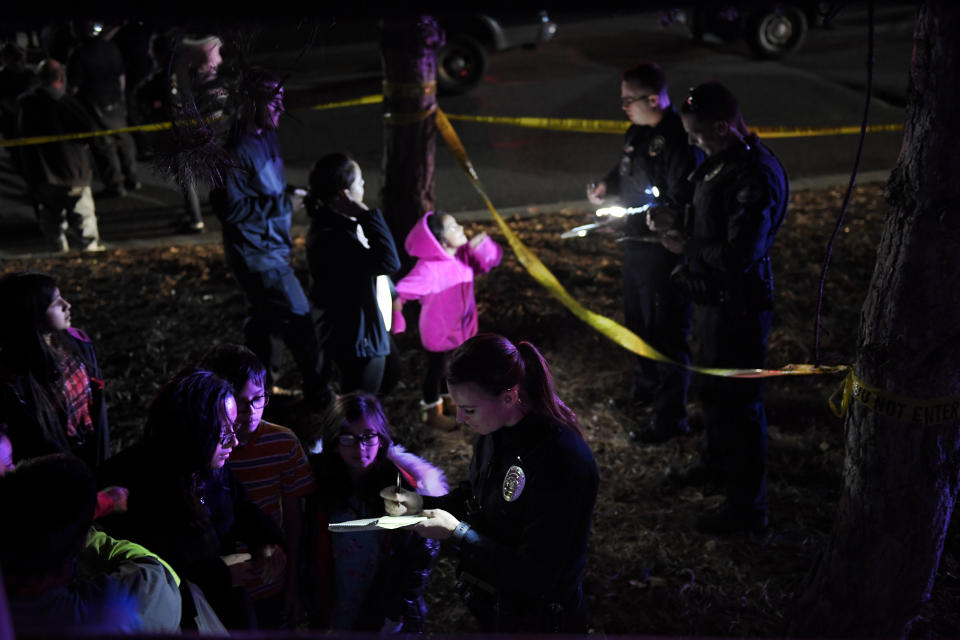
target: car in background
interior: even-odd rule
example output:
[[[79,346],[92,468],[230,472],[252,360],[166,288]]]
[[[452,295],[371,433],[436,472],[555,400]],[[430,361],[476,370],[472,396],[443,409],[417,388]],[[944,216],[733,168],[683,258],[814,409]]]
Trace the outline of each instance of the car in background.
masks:
[[[490,52],[499,52],[522,47],[531,49],[550,40],[556,33],[557,25],[549,19],[546,11],[540,11],[533,15],[516,13],[501,15],[478,13],[463,13],[441,14],[436,17],[446,33],[446,43],[437,53],[437,74],[438,90],[448,94],[465,92],[478,84],[484,76],[488,68]]]
[[[757,57],[767,59],[776,59],[799,50],[802,46],[811,27],[829,22],[841,7],[841,3],[836,3],[798,0],[793,2],[703,2],[688,7],[672,9],[661,12],[661,22],[665,24],[677,23],[686,24],[694,39],[700,41],[732,42],[743,38]]]

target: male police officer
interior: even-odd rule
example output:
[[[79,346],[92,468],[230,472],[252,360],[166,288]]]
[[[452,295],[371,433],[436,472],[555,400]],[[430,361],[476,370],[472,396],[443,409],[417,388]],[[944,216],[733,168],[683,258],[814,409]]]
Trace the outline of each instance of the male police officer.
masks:
[[[660,240],[665,248],[684,256],[686,262],[673,273],[674,284],[693,298],[697,311],[697,331],[700,348],[698,363],[706,367],[762,368],[772,319],[773,283],[769,252],[786,213],[789,193],[788,175],[775,155],[748,132],[735,97],[721,83],[707,82],[693,89],[681,107],[681,118],[690,142],[704,151],[707,158],[690,177],[694,185],[692,213],[680,229],[672,231]],[[715,533],[763,529],[767,523],[766,477],[767,420],[762,400],[763,386],[760,380],[705,376],[701,394],[706,440],[700,462],[683,470],[672,469],[673,480],[686,484],[713,479],[726,481],[727,501],[719,510],[701,515],[696,524],[701,531]],[[671,226],[671,220],[653,213],[649,227],[662,230]]]
[[[681,208],[691,200],[692,186],[686,179],[701,157],[698,150],[689,145],[679,117],[671,106],[664,72],[656,63],[646,62],[627,69],[622,75],[621,106],[632,124],[627,131],[620,163],[600,182],[587,187],[589,201],[600,206],[615,196],[625,208],[660,203]],[[669,274],[681,261],[681,257],[664,249],[646,226],[643,214],[626,217],[623,270],[623,293],[626,326],[660,352],[677,362],[688,364],[690,359],[687,337],[690,327],[691,309],[689,300],[669,282]],[[686,397],[690,371],[675,365],[661,364],[637,356],[632,393],[633,402],[654,405],[650,425],[631,434],[634,438],[647,443],[661,442],[687,432]]]

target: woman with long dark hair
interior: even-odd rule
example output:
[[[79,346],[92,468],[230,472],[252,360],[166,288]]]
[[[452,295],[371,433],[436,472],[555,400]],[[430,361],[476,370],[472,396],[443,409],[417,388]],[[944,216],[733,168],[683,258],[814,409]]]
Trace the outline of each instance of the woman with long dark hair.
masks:
[[[547,362],[533,344],[521,341],[517,346],[497,334],[479,334],[455,349],[447,366],[447,386],[458,407],[457,419],[478,433],[467,481],[446,496],[431,498],[390,486],[381,491],[388,515],[423,513],[428,519],[414,526],[416,531],[427,538],[447,541],[458,557],[461,591],[483,631],[586,633],[587,613],[582,588],[582,577],[598,482],[597,466],[574,413],[557,396]]]
[[[14,461],[58,452],[75,454],[93,468],[109,457],[109,433],[102,378],[92,341],[86,333],[71,326],[71,305],[62,297],[55,281],[45,274],[32,272],[14,272],[0,277],[0,296],[4,309],[0,317],[0,420],[6,420],[15,457]]]
[[[98,472],[98,484],[119,484],[129,488],[128,511],[101,520],[109,535],[137,542],[164,558],[181,576],[197,585],[227,628],[256,628],[256,619],[245,587],[258,583],[255,572],[269,573],[273,578],[283,569],[282,533],[269,517],[247,500],[243,488],[225,465],[236,444],[237,405],[231,384],[207,370],[189,370],[174,377],[163,386],[149,408],[143,441],[111,458]],[[185,629],[194,625],[190,602],[186,600],[181,622]],[[236,555],[238,542],[243,542],[253,556],[244,560]]]
[[[386,417],[376,397],[368,393],[357,392],[342,396],[335,402],[325,421],[322,453],[313,459],[318,486],[311,508],[310,524],[315,526],[310,547],[313,554],[312,570],[305,572],[316,581],[308,590],[315,626],[350,631],[389,631],[422,632],[426,610],[422,590],[436,561],[439,543],[421,537],[408,530],[332,533],[328,531],[328,523],[380,516],[383,510],[380,490],[386,483],[395,486],[398,478],[404,486],[426,495],[444,495],[448,489],[443,473],[437,468],[393,442]]]

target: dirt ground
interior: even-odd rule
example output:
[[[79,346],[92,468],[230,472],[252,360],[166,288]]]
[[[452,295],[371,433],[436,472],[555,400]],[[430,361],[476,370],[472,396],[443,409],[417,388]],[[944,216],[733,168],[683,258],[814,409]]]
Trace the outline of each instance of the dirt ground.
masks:
[[[781,636],[800,587],[829,533],[838,498],[843,458],[843,422],[829,411],[828,398],[841,383],[838,376],[788,377],[768,381],[766,402],[770,425],[769,466],[770,527],[767,533],[719,538],[696,533],[692,524],[700,511],[721,501],[721,496],[691,488],[675,490],[663,482],[669,464],[695,459],[700,434],[654,447],[633,445],[625,435],[647,417],[626,403],[632,355],[585,326],[541,288],[507,252],[502,265],[476,281],[481,329],[535,342],[550,362],[560,395],[578,415],[602,474],[585,582],[596,633],[737,636]],[[219,245],[112,251],[97,256],[5,260],[1,270],[35,269],[52,274],[73,306],[73,323],[95,337],[106,382],[114,450],[119,450],[140,436],[145,408],[163,380],[218,341],[242,341],[244,298],[227,271]],[[769,343],[768,366],[813,362],[814,318],[820,273],[843,193],[838,189],[796,192],[772,254],[777,286],[775,324]],[[820,352],[823,364],[853,364],[859,311],[873,268],[884,208],[882,184],[858,187],[835,246],[824,292]],[[577,299],[593,310],[622,322],[620,248],[608,235],[561,241],[560,232],[587,221],[586,209],[508,222]],[[472,448],[468,431],[437,437],[416,423],[419,387],[425,364],[414,330],[398,337],[402,376],[384,403],[400,442],[443,467],[453,482],[464,476]],[[960,545],[950,536],[930,603],[915,626],[914,637],[956,636],[960,627],[955,607],[960,589]],[[473,631],[473,622],[456,595],[453,563],[442,559],[428,587],[430,632]],[[268,406],[267,416],[306,434],[316,427],[296,403],[277,401]],[[484,230],[503,240],[492,222],[467,224],[469,234]],[[306,282],[303,238],[297,238],[296,265]],[[290,361],[283,385],[297,387],[297,376]],[[696,416],[698,377],[694,375],[690,411]]]

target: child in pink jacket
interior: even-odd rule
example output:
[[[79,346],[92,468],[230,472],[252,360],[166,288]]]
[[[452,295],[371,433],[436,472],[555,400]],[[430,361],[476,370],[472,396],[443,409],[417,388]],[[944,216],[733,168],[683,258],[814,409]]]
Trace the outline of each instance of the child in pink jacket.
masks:
[[[499,264],[503,253],[501,247],[484,232],[468,240],[461,225],[449,214],[427,212],[407,235],[404,246],[408,254],[419,259],[410,273],[395,285],[399,301],[419,300],[421,304],[419,323],[421,342],[427,353],[428,367],[422,390],[423,396],[421,401],[422,419],[433,427],[448,430],[456,428],[456,422],[444,416],[440,390],[446,353],[454,349],[477,333],[478,321],[473,283],[475,272],[485,273]],[[399,334],[406,327],[401,314],[396,312],[392,331]]]

